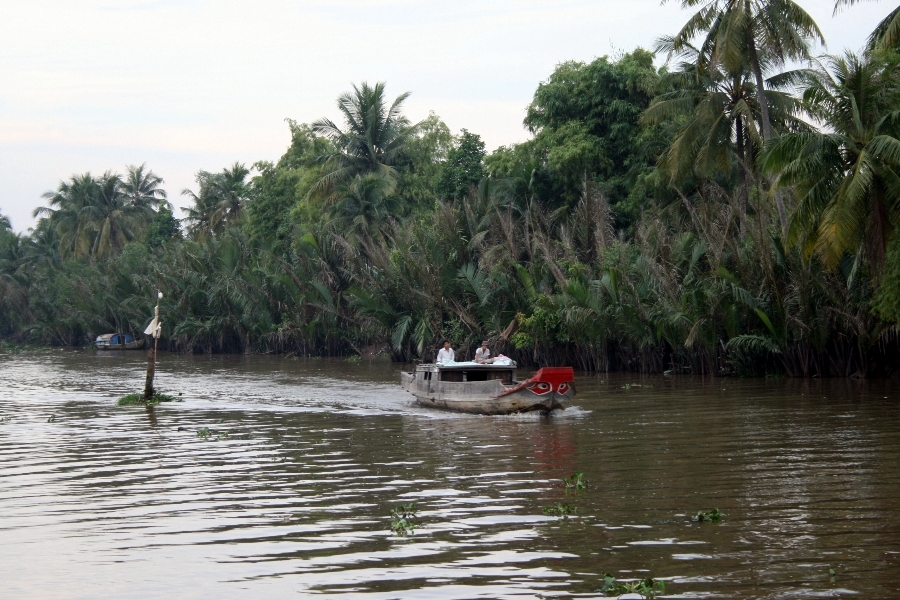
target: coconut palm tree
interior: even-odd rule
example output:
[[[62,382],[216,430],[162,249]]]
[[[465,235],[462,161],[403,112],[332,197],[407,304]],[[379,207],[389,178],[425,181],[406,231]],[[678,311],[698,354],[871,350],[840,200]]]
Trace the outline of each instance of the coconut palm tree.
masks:
[[[226,168],[212,181],[214,188],[213,193],[217,200],[215,209],[212,215],[212,225],[215,229],[222,223],[231,223],[240,217],[249,192],[246,179],[250,172],[242,163],[235,162],[230,168]]]
[[[394,166],[411,137],[415,134],[420,124],[413,125],[401,112],[403,103],[410,96],[409,92],[401,94],[389,106],[385,97],[385,82],[379,82],[372,86],[365,82],[359,86],[353,85],[353,91],[342,94],[338,99],[338,107],[344,118],[344,129],[326,117],[312,124],[313,131],[327,138],[334,144],[336,151],[322,157],[325,165],[325,173],[311,192],[332,192],[338,183],[369,173],[376,173],[388,177],[396,177]]]
[[[20,250],[23,245],[23,237],[13,232],[9,219],[4,215],[0,214],[0,279],[15,271],[16,266],[19,261]]]
[[[659,39],[656,51],[680,58],[678,67],[663,77],[665,88],[671,90],[658,96],[640,118],[644,125],[669,124],[674,126],[671,143],[660,159],[660,167],[668,174],[672,185],[691,180],[692,175],[707,180],[738,179],[738,198],[745,211],[747,206],[752,180],[757,174],[755,156],[764,143],[759,131],[761,115],[752,73],[745,63],[738,72],[728,72],[721,62],[714,68],[696,68],[704,60],[699,50],[688,43],[676,48],[672,36]],[[770,79],[764,95],[771,110],[777,130],[781,132],[801,129],[805,125],[796,116],[801,110],[800,102],[789,94],[772,88],[788,86],[797,81],[803,72],[787,72]]]
[[[229,224],[240,218],[249,193],[249,189],[246,179],[250,172],[244,164],[236,162],[229,168],[224,169],[219,173],[197,172],[196,179],[200,190],[196,193],[189,189],[183,189],[182,195],[189,196],[194,202],[194,206],[181,209],[187,214],[188,228],[192,234],[204,235],[214,233],[219,233]]]
[[[886,49],[900,45],[900,5],[885,17],[876,27],[868,39],[868,49]],[[835,14],[839,11],[842,6],[856,4],[861,0],[836,0],[835,5]]]
[[[83,175],[73,175],[69,181],[61,181],[55,191],[48,191],[41,196],[48,201],[49,206],[43,206],[34,210],[32,214],[37,218],[47,219],[49,228],[53,229],[56,233],[59,252],[62,257],[89,257],[92,241],[92,233],[87,222],[83,219],[82,210],[91,205],[96,196],[98,184],[95,178],[88,172]],[[38,227],[43,226],[40,221]]]
[[[120,176],[111,172],[106,172],[96,180],[97,184],[92,202],[80,210],[80,218],[86,224],[86,228],[93,232],[93,238],[90,255],[97,258],[119,253],[125,244],[137,238],[152,218],[154,211],[148,204],[136,204],[126,194],[126,188]]]
[[[213,233],[211,222],[216,205],[216,201],[213,191],[213,186],[208,182],[215,175],[206,171],[199,171],[194,178],[199,186],[197,194],[188,188],[182,190],[181,195],[190,197],[193,201],[193,205],[180,209],[186,214],[185,219],[188,233],[196,237],[204,237]]]
[[[24,248],[27,242],[27,237],[13,232],[8,218],[0,214],[0,336],[7,337],[15,333],[14,316],[21,316],[22,310],[27,304],[27,293],[30,282],[27,276],[30,271],[24,273],[22,256]]]
[[[741,72],[745,66],[749,67],[755,78],[757,99],[763,140],[767,141],[773,138],[772,123],[763,72],[765,63],[774,68],[790,60],[806,61],[810,59],[809,49],[812,39],[824,44],[824,37],[812,17],[792,0],[679,0],[683,8],[701,7],[673,38],[673,48],[678,51],[698,35],[704,36],[699,49],[703,60],[698,66],[714,69],[721,63],[729,73]],[[781,194],[776,192],[775,200],[782,226],[786,226],[787,214]]]
[[[129,242],[137,238],[146,227],[155,214],[154,207],[160,205],[162,191],[156,189],[161,180],[151,172],[144,172],[142,168],[129,167],[129,181],[123,181],[118,174],[108,171],[96,178],[89,173],[72,176],[68,182],[61,182],[56,190],[43,194],[50,206],[40,207],[33,212],[34,217],[43,217],[36,230],[35,238],[53,239],[61,256],[79,258],[91,257],[100,258],[116,254]]]
[[[127,166],[127,172],[122,184],[122,191],[134,207],[148,206],[156,210],[165,207],[171,209],[171,205],[166,201],[167,194],[160,186],[164,183],[163,179],[150,170],[146,170],[146,163],[137,166],[133,165]]]
[[[832,267],[846,254],[862,252],[877,273],[883,265],[886,244],[891,231],[891,219],[900,215],[900,56],[893,54],[848,54],[828,57],[827,68],[819,70],[808,80],[804,100],[812,116],[824,125],[824,129],[789,134],[778,139],[767,149],[765,163],[766,170],[778,175],[776,184],[780,187],[793,189],[799,203],[791,221],[790,239],[803,245],[808,254],[817,253]]]
[[[60,248],[61,244],[58,228],[54,227],[50,219],[44,219],[40,220],[34,228],[30,229],[23,251],[23,262],[33,268],[55,265],[61,262],[63,256]]]
[[[765,81],[762,68],[767,61],[772,69],[790,60],[809,60],[810,41],[815,40],[824,45],[824,37],[812,17],[793,0],[680,0],[682,8],[701,7],[672,39],[673,50],[679,50],[700,34],[704,36],[699,50],[706,66],[715,69],[720,62],[728,72],[741,72],[745,65],[749,66],[755,78],[764,141],[773,138],[768,105],[765,95]]]
[[[88,257],[100,258],[118,253],[126,243],[135,239],[148,224],[154,213],[153,208],[147,203],[137,204],[126,195],[126,187],[118,174],[108,171],[97,178],[89,174],[71,177],[69,182],[61,182],[56,191],[46,192],[43,197],[49,199],[49,206],[37,208],[32,215],[36,217],[45,217],[58,235],[60,253],[65,257],[83,258]]]
[[[378,234],[384,235],[392,217],[396,212],[396,197],[392,195],[397,186],[391,178],[375,173],[369,173],[364,175],[358,175],[352,180],[340,186],[337,192],[337,199],[331,206],[330,212],[343,235],[367,240]]]

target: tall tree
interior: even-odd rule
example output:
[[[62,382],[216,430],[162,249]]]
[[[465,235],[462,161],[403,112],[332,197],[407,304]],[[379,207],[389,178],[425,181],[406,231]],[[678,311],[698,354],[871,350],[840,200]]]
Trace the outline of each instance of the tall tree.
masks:
[[[392,218],[396,215],[397,209],[394,192],[396,185],[392,179],[376,173],[370,173],[356,177],[340,185],[337,191],[338,199],[331,204],[329,212],[333,218],[337,229],[343,237],[365,241],[384,235]]]
[[[788,134],[778,139],[768,148],[765,164],[769,171],[778,175],[777,186],[794,190],[799,202],[791,223],[790,235],[792,240],[802,243],[807,252],[820,254],[827,264],[834,266],[847,253],[856,253],[861,249],[877,274],[883,266],[887,242],[891,234],[892,218],[900,217],[900,55],[889,53],[855,55],[848,52],[844,56],[829,56],[827,66],[808,79],[804,99],[812,116],[823,125],[824,129]]]
[[[22,245],[22,236],[17,235],[12,229],[11,224],[7,216],[0,214],[0,281],[2,281],[16,270],[18,260],[19,250]],[[2,289],[0,289],[0,299],[3,294]]]
[[[67,181],[60,181],[56,190],[44,193],[42,197],[48,201],[48,206],[41,206],[33,211],[33,216],[41,219],[38,223],[38,230],[47,229],[53,230],[59,252],[62,257],[85,257],[90,254],[91,238],[88,225],[82,217],[82,209],[90,205],[96,195],[97,181],[89,172],[82,175],[74,175]]]
[[[90,255],[97,257],[109,256],[120,251],[126,243],[137,238],[152,218],[154,211],[148,204],[135,205],[127,195],[123,181],[119,175],[107,171],[97,181],[98,185],[95,202],[82,209],[82,215],[95,233]]]
[[[402,113],[402,105],[409,96],[409,92],[401,94],[389,106],[385,97],[385,82],[379,82],[372,86],[365,82],[358,86],[353,84],[353,91],[342,94],[338,99],[338,108],[343,115],[344,128],[325,117],[311,124],[314,133],[324,136],[334,144],[336,150],[322,157],[326,167],[325,173],[312,191],[331,191],[337,183],[368,173],[377,173],[384,176],[395,177],[394,165],[417,128]]]
[[[307,193],[320,177],[322,166],[318,158],[333,151],[332,145],[324,138],[313,133],[310,126],[287,119],[291,134],[291,145],[277,163],[262,161],[253,164],[257,174],[251,181],[249,197],[246,206],[246,226],[252,240],[276,245],[278,254],[286,254],[294,228],[292,213],[297,210],[297,218],[303,221],[313,220],[313,215],[321,215],[321,206],[311,204]]]
[[[224,222],[232,222],[241,216],[248,193],[247,178],[250,172],[244,164],[236,162],[229,168],[224,169],[212,181],[214,188],[213,192],[216,199],[216,204],[211,221],[214,228]]]
[[[154,215],[153,207],[146,203],[135,204],[126,194],[126,189],[121,176],[108,171],[96,178],[88,173],[82,176],[73,176],[69,182],[61,182],[56,191],[47,192],[43,196],[49,200],[49,207],[40,207],[34,211],[34,216],[48,218],[52,227],[58,231],[61,242],[60,251],[65,255],[76,257],[105,257],[119,252],[127,242],[134,240],[142,232]]]
[[[652,169],[654,160],[644,154],[638,120],[657,92],[659,76],[653,62],[653,53],[642,49],[637,49],[618,58],[600,57],[589,63],[571,61],[559,64],[548,79],[540,84],[526,112],[524,124],[534,134],[534,138],[513,148],[501,148],[485,160],[487,169],[493,176],[522,177],[535,197],[548,207],[575,206],[582,197],[585,172],[598,183],[598,190],[608,196],[621,228],[632,224],[640,208],[623,210],[626,204],[632,205],[630,195],[634,180],[642,171]],[[641,205],[642,198],[633,204]]]
[[[436,194],[441,198],[458,200],[465,196],[484,176],[484,170],[485,144],[478,135],[463,129],[456,145],[450,151],[446,161],[442,168],[435,187]]]
[[[163,205],[155,214],[148,226],[145,237],[147,245],[152,248],[160,246],[169,240],[180,236],[179,221],[175,218],[171,209]]]
[[[720,62],[729,73],[739,73],[748,64],[755,78],[763,141],[769,141],[773,136],[770,108],[765,92],[766,87],[762,69],[765,62],[774,69],[789,60],[807,61],[810,57],[810,41],[816,40],[824,45],[824,38],[813,18],[793,0],[679,0],[683,8],[701,7],[673,38],[673,49],[679,50],[700,34],[704,37],[699,47],[701,59],[697,68],[716,69]],[[775,199],[782,225],[786,226],[787,214],[781,195],[776,192]]]
[[[139,165],[128,165],[126,174],[122,184],[123,193],[135,207],[143,207],[148,206],[156,210],[167,206],[171,208],[166,200],[168,194],[160,187],[165,181],[152,171],[146,169],[146,163]]]
[[[189,224],[189,231],[194,234],[204,235],[223,231],[227,225],[236,221],[242,216],[249,189],[246,179],[250,172],[243,163],[235,162],[230,168],[226,168],[217,174],[204,171],[197,172],[196,179],[200,189],[196,193],[189,189],[182,190],[182,195],[189,196],[194,202],[193,206],[181,209],[187,214],[186,220]]]
[[[763,139],[768,140],[773,137],[767,101],[764,92],[766,88],[763,73],[764,60],[774,69],[789,60],[807,61],[810,57],[810,43],[813,39],[824,45],[824,37],[812,17],[793,0],[679,0],[683,8],[701,7],[673,38],[673,49],[679,50],[699,35],[704,36],[699,49],[704,65],[714,69],[721,62],[728,72],[739,72],[747,61],[756,81],[757,95],[761,115]]]
[[[661,156],[660,165],[673,185],[684,185],[694,177],[717,180],[721,183],[738,180],[739,195],[745,208],[748,199],[750,178],[756,173],[755,156],[764,144],[758,129],[761,117],[753,75],[746,63],[736,72],[726,71],[724,63],[717,63],[715,68],[696,68],[703,59],[698,49],[689,44],[681,44],[677,51],[672,37],[666,37],[659,40],[658,51],[681,59],[676,68],[663,76],[663,87],[668,90],[658,96],[641,117],[641,122],[649,125],[674,124],[669,146]],[[777,128],[782,132],[802,128],[803,124],[795,115],[800,112],[800,102],[785,92],[767,89],[765,95]],[[793,84],[800,73],[787,73],[770,82],[770,87]]]
[[[13,315],[17,313],[17,309],[26,303],[17,301],[28,296],[24,293],[27,289],[27,280],[21,277],[22,257],[22,250],[25,245],[26,238],[13,232],[8,218],[0,213],[0,336],[6,337],[12,335],[17,328],[13,322]]]
[[[397,184],[395,194],[399,197],[397,205],[398,212],[396,216],[404,217],[415,209],[431,210],[437,197],[435,190],[442,166],[446,163],[454,142],[453,136],[446,124],[435,113],[430,112],[428,117],[419,122],[413,135],[409,138],[395,164]]]

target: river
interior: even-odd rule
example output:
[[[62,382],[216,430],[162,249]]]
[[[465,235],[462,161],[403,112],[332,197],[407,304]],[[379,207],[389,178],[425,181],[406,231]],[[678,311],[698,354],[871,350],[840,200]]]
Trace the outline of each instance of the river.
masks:
[[[0,595],[4,598],[254,598],[258,597],[425,598],[598,598],[605,571],[622,581],[652,577],[666,582],[665,598],[900,598],[900,395],[896,381],[652,378],[626,374],[578,376],[574,408],[549,417],[532,414],[504,417],[466,416],[420,408],[397,385],[399,365],[339,360],[293,360],[285,357],[160,355],[156,386],[182,400],[152,408],[115,406],[116,397],[143,388],[144,354],[84,350],[0,356]],[[406,537],[391,532],[391,508],[415,502],[417,527]],[[561,480],[581,471],[586,489],[568,491]],[[719,522],[695,522],[696,513],[716,508],[724,514]],[[544,508],[567,504],[570,516],[547,516]]]

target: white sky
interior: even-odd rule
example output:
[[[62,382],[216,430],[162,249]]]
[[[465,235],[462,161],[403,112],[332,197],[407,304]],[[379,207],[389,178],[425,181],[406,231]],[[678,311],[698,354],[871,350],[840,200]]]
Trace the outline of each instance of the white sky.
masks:
[[[415,121],[434,111],[456,132],[463,127],[483,136],[488,149],[528,139],[521,120],[536,87],[562,60],[587,60],[640,46],[651,48],[656,37],[677,31],[690,15],[674,0],[661,6],[658,0],[330,0],[4,0],[0,31],[0,208],[19,232],[32,226],[31,210],[44,203],[40,196],[74,173],[98,173],[144,162],[165,180],[170,199],[178,207],[186,204],[179,191],[194,186],[194,174],[201,169],[217,171],[236,161],[276,160],[290,143],[285,117],[306,123],[324,116],[338,119],[334,99],[354,82],[387,81],[389,97],[412,90],[405,112]],[[823,29],[830,53],[859,48],[878,21],[893,8],[893,2],[861,3],[832,17],[833,0],[799,0]]]

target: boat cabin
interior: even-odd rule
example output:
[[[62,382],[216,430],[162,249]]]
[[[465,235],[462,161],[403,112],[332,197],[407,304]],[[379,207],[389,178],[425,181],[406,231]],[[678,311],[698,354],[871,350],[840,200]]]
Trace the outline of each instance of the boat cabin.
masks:
[[[436,364],[421,364],[416,367],[416,377],[421,381],[462,382],[468,382],[498,380],[505,385],[512,385],[515,381],[516,365],[506,365],[482,364],[471,362],[462,363]]]
[[[125,333],[116,333],[114,334],[104,334],[97,337],[95,341],[95,345],[102,346],[123,345],[132,343],[135,341],[133,335]]]

